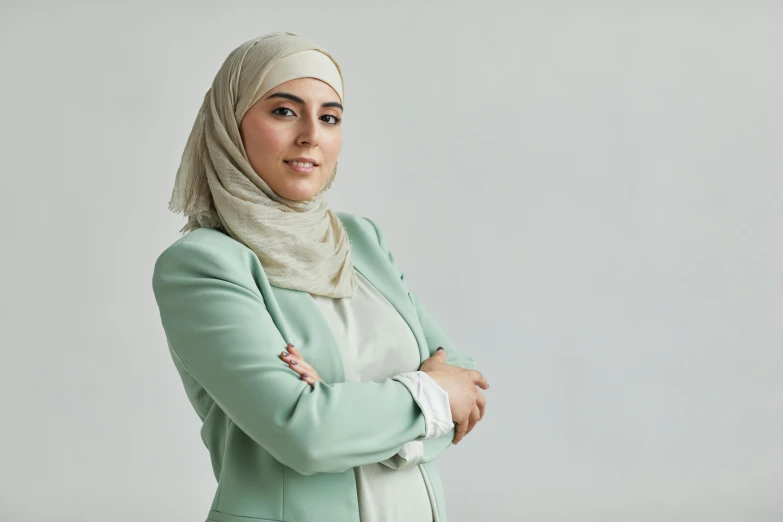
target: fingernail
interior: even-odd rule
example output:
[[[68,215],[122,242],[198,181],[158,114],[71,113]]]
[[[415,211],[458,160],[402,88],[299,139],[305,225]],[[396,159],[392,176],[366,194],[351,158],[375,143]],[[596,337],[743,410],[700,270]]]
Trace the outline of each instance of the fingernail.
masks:
[[[291,348],[290,347],[294,346],[293,344],[289,343],[288,342],[287,347]]]
[[[288,357],[291,355],[287,352],[283,352],[283,357]]]
[[[304,373],[303,376],[304,378],[308,378],[308,374],[306,373]]]
[[[292,360],[292,365],[298,365],[297,361],[296,360]]]
[[[439,348],[435,351],[442,351],[445,349],[442,347],[437,347]]]

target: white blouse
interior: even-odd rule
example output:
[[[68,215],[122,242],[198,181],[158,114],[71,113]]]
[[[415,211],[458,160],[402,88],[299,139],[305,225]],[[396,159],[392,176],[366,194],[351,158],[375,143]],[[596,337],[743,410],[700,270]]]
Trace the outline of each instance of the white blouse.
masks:
[[[424,414],[427,434],[419,439],[435,438],[448,432],[453,426],[447,394],[427,373],[419,371],[420,357],[417,342],[409,326],[389,301],[359,272],[354,269],[357,280],[357,290],[353,298],[333,298],[311,294],[330,326],[342,356],[346,382],[375,381],[392,378],[407,386]],[[421,439],[406,443],[397,454],[386,461],[364,465],[354,468],[357,486],[361,522],[439,522],[433,493],[424,479],[419,464],[424,451]]]

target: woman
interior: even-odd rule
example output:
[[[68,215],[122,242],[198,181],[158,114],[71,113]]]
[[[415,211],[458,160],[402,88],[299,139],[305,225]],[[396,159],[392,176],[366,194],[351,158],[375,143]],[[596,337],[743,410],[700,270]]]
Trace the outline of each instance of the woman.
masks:
[[[456,349],[405,282],[378,226],[368,218],[330,211],[323,197],[334,181],[341,140],[343,93],[341,68],[325,50],[292,33],[273,33],[244,43],[227,57],[207,94],[187,143],[169,207],[188,216],[184,235],[162,253],[155,264],[153,287],[171,354],[191,402],[203,422],[200,436],[208,449],[218,485],[207,520],[233,522],[253,520],[303,522],[426,522],[447,520],[442,485],[432,462],[452,443],[458,443],[483,416],[485,400],[478,388],[489,388],[473,359]]]

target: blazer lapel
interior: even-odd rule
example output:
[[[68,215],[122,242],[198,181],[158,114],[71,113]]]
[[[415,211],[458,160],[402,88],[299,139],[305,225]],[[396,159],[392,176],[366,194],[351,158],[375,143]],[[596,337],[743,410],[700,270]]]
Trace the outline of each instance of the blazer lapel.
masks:
[[[355,269],[359,272],[384,296],[403,318],[410,328],[416,340],[419,349],[421,362],[428,358],[429,354],[424,335],[415,309],[408,293],[403,284],[397,277],[388,260],[383,255],[379,255],[380,249],[368,249],[357,243],[352,249],[352,261]]]

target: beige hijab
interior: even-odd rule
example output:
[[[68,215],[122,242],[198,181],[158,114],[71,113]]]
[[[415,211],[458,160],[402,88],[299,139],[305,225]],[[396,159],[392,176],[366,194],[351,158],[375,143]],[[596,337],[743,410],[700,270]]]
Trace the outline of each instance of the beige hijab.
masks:
[[[272,285],[330,297],[350,297],[354,295],[356,284],[351,258],[350,242],[340,220],[329,208],[323,197],[333,183],[337,172],[336,166],[326,183],[310,200],[296,201],[281,197],[268,186],[250,164],[239,131],[239,124],[249,108],[265,92],[275,86],[263,81],[270,70],[279,78],[284,78],[273,67],[278,61],[299,52],[316,50],[327,56],[334,64],[338,76],[329,84],[340,83],[338,93],[343,99],[341,70],[333,57],[320,47],[292,33],[276,32],[247,41],[229,54],[207,92],[187,142],[177,174],[169,209],[189,217],[181,232],[187,232],[200,227],[216,228],[246,245],[256,253]]]

